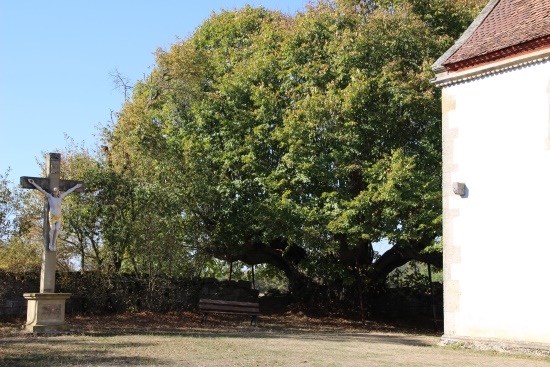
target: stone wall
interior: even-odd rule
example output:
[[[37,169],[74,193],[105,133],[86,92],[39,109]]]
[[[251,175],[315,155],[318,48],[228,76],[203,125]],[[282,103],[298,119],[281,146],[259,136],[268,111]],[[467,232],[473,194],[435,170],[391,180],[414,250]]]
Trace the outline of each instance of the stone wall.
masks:
[[[67,314],[96,314],[146,310],[155,312],[178,311],[193,311],[197,309],[199,299],[203,298],[229,300],[260,303],[261,312],[265,314],[284,313],[292,309],[293,298],[286,294],[268,294],[260,298],[257,290],[253,289],[250,281],[238,281],[220,280],[212,278],[188,279],[184,278],[176,279],[161,278],[153,279],[141,278],[122,274],[106,276],[95,272],[77,273],[58,273],[56,275],[56,291],[73,295],[66,303]],[[429,293],[407,288],[390,288],[379,293],[368,296],[368,318],[380,320],[406,320],[431,323],[433,319],[432,299]],[[39,275],[33,273],[20,275],[0,271],[0,317],[21,316],[26,315],[27,302],[23,297],[23,293],[30,293],[39,291]],[[434,283],[436,313],[441,322],[443,312],[442,286],[438,283]],[[359,305],[343,304],[339,310],[351,317],[358,317]]]
[[[5,316],[26,315],[27,302],[23,297],[23,293],[37,292],[39,288],[39,273],[32,273],[18,274],[0,271],[0,316]]]
[[[67,314],[76,313],[101,313],[135,311],[147,310],[161,312],[176,310],[193,310],[197,308],[199,298],[208,298],[241,301],[258,301],[258,291],[252,288],[251,282],[241,281],[218,280],[214,278],[188,279],[171,279],[165,278],[149,279],[145,278],[139,279],[133,276],[125,275],[118,275],[106,276],[95,272],[77,273],[56,273],[56,292],[71,293],[71,297],[66,304]],[[35,292],[39,290],[39,274],[17,274],[0,272],[0,316],[9,316],[26,315],[27,302],[23,297],[23,293]]]

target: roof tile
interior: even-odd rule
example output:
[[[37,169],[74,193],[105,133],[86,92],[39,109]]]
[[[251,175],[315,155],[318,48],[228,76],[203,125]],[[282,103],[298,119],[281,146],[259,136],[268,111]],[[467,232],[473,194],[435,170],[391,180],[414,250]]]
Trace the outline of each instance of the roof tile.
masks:
[[[532,41],[550,35],[550,0],[500,0],[479,26],[473,33],[455,53],[444,62],[444,64],[452,64],[487,54],[513,46]]]

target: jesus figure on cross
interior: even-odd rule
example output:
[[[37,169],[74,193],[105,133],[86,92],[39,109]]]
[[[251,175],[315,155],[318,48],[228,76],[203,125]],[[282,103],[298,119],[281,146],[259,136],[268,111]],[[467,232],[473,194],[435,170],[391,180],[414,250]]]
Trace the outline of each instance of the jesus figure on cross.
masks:
[[[49,208],[49,220],[50,224],[49,241],[49,247],[50,251],[56,251],[56,243],[57,235],[61,226],[62,220],[62,213],[61,208],[62,200],[69,194],[83,185],[79,183],[74,186],[61,194],[57,187],[54,187],[51,194],[46,191],[41,187],[35,183],[33,179],[28,179],[28,182],[38,189],[48,200]]]

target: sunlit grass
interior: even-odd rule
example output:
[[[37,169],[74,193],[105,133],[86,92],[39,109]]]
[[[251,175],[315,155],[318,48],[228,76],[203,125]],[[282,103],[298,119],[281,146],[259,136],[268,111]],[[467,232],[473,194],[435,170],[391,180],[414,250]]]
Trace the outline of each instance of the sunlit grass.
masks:
[[[74,317],[69,320],[74,330],[73,334],[52,337],[21,335],[16,330],[17,322],[0,324],[0,367],[37,366],[49,367],[58,366],[305,366],[322,367],[389,366],[496,366],[500,367],[549,366],[550,358],[546,357],[518,356],[451,348],[436,347],[440,337],[416,332],[406,332],[374,324],[365,326],[344,320],[332,319],[315,319],[294,316],[266,317],[260,319],[259,327],[249,327],[247,320],[228,317],[212,317],[213,321],[204,326],[199,323],[197,315],[189,314],[155,315],[149,313],[106,317]]]

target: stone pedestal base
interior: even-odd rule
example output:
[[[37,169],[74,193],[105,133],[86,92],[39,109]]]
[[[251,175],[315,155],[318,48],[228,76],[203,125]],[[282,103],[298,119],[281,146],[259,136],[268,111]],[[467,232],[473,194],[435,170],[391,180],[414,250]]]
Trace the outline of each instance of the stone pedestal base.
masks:
[[[23,332],[36,333],[66,333],[70,331],[69,326],[65,324],[65,301],[72,295],[69,293],[24,293],[24,298],[28,300],[27,321],[23,328]]]

